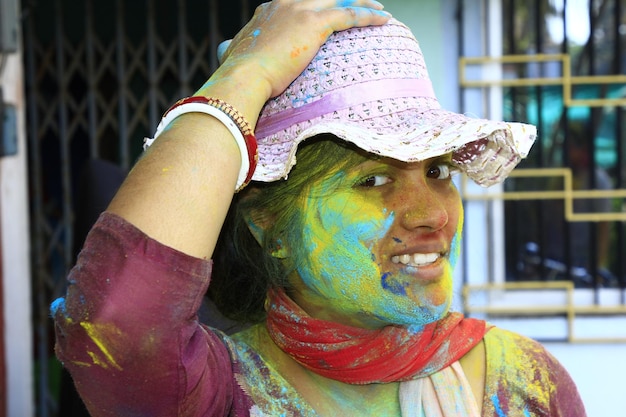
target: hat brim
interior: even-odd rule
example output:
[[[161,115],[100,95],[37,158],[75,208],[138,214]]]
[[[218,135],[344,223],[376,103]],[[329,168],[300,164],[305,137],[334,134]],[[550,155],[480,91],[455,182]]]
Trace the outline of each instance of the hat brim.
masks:
[[[282,144],[272,140],[259,143],[260,160],[252,180],[268,182],[287,178],[289,172],[296,163],[296,155],[299,144],[312,137],[323,134],[331,134],[368,152],[406,162],[421,161],[438,156],[452,153],[454,163],[473,180],[480,185],[489,186],[502,181],[521,160],[526,157],[536,137],[536,126],[520,123],[511,123],[475,118],[441,109],[431,109],[424,112],[414,111],[403,119],[404,128],[396,126],[379,128],[367,127],[363,120],[356,121],[333,119],[318,120],[296,134],[292,140]]]

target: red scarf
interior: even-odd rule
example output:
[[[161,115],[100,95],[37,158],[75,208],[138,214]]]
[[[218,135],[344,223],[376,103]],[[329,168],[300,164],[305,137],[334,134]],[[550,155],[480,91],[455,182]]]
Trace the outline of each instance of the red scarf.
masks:
[[[272,339],[279,347],[308,369],[322,376],[352,384],[384,383],[409,380],[430,375],[450,365],[459,359],[480,342],[488,329],[484,321],[465,317],[460,313],[449,313],[446,317],[424,326],[418,331],[410,331],[406,327],[391,325],[375,330],[353,327],[310,317],[281,290],[269,290],[270,305],[267,318],[267,328]]]

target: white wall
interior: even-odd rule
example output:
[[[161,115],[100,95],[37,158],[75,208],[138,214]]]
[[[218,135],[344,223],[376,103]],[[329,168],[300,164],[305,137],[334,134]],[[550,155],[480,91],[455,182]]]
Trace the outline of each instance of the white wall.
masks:
[[[0,157],[0,222],[2,249],[3,302],[7,379],[7,417],[29,417],[34,415],[34,403],[32,353],[31,284],[29,235],[27,157],[27,146],[25,138],[24,117],[25,104],[23,84],[22,55],[17,53],[8,54],[4,69],[0,77],[5,102],[14,105],[17,110],[18,155]]]
[[[443,107],[455,111],[457,101],[455,97],[458,91],[455,87],[457,78],[455,69],[450,67],[448,62],[451,52],[456,60],[456,39],[451,39],[450,33],[457,31],[453,17],[455,1],[447,0],[422,0],[418,1],[396,0],[382,0],[385,7],[393,16],[410,27],[420,44],[436,94]],[[450,27],[450,31],[445,30]]]
[[[588,417],[617,417],[626,415],[626,395],[624,391],[624,375],[626,375],[626,344],[579,344],[557,343],[545,343],[546,348],[566,367],[576,384],[586,408]]]

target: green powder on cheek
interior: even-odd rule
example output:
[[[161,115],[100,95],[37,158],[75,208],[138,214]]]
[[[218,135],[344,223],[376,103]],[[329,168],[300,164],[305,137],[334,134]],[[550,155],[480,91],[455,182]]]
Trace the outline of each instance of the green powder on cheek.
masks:
[[[457,226],[457,230],[453,239],[451,243],[450,254],[450,264],[453,270],[456,265],[460,256],[461,251],[462,231],[463,231],[464,217],[462,205],[459,211],[459,218]]]
[[[365,200],[349,196],[335,196],[324,199],[311,200],[312,205],[306,208],[303,234],[304,252],[301,257],[304,261],[298,271],[306,284],[321,294],[332,299],[352,299],[374,297],[381,291],[378,282],[380,271],[375,262],[370,248],[375,241],[385,235],[393,221],[391,216],[385,218],[384,214],[376,211]]]

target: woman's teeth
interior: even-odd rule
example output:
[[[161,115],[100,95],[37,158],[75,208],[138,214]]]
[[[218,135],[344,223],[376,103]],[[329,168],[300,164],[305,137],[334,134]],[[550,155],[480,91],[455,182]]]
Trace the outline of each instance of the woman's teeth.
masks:
[[[404,265],[421,266],[433,263],[440,257],[440,253],[429,253],[427,254],[417,253],[412,255],[406,254],[394,256],[391,259],[392,262],[397,264],[400,263]]]

